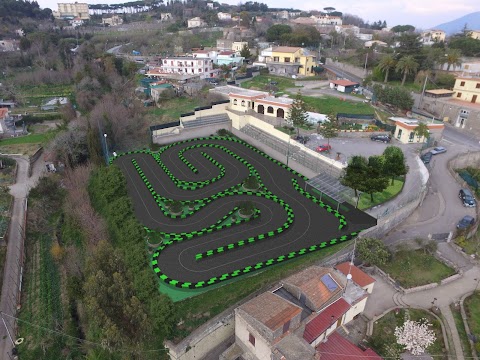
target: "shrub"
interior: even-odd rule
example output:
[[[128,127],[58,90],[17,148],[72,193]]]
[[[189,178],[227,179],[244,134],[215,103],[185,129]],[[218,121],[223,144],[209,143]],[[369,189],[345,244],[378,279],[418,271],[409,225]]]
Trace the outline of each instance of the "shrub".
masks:
[[[182,212],[183,208],[183,204],[182,202],[177,200],[174,200],[170,202],[168,206],[169,210],[173,213],[178,213]]]
[[[244,180],[243,185],[246,189],[256,190],[259,186],[258,179],[254,176],[249,176]]]
[[[251,201],[242,201],[239,205],[239,210],[241,214],[245,216],[249,216],[252,215],[256,208],[255,207],[254,203]]]

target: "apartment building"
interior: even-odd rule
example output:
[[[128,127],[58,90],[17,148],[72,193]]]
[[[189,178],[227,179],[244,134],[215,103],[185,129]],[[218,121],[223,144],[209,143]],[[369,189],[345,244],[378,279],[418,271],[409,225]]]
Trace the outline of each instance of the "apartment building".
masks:
[[[429,30],[422,33],[421,34],[420,41],[425,45],[432,45],[439,42],[445,41],[446,35],[446,33],[442,30],[438,30],[432,29],[434,30]]]
[[[314,68],[317,64],[316,56],[312,55],[308,50],[298,47],[293,47],[281,46],[266,49],[261,52],[261,56],[259,58],[259,62],[264,63],[267,68],[269,69],[270,73],[283,76],[290,76],[294,75],[305,76],[314,76],[313,66]]]
[[[473,77],[473,78],[460,77],[456,79],[455,84],[453,90],[454,92],[453,97],[454,99],[469,102],[475,104],[480,104],[480,78]]]
[[[88,3],[80,3],[74,2],[76,3],[58,3],[58,11],[53,11],[54,18],[78,18],[82,20],[86,20],[90,19]]]
[[[196,75],[202,78],[208,78],[213,77],[214,70],[213,67],[213,61],[209,58],[199,58],[191,56],[189,57],[172,57],[166,58],[161,61],[162,65],[160,70],[164,73],[169,74],[173,74],[188,75],[192,76]]]

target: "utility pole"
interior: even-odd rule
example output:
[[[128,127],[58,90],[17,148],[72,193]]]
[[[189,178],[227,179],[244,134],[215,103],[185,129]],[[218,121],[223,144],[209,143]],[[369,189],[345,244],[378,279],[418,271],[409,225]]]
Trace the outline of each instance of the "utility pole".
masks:
[[[418,108],[421,109],[421,104],[422,106],[424,96],[427,83],[428,79],[428,74],[425,79],[425,82],[424,83],[422,92],[421,97],[420,99]]]

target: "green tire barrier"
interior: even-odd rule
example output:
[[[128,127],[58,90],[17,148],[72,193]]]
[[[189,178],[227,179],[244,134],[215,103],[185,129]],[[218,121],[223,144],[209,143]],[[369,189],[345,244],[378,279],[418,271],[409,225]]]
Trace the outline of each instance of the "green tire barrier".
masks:
[[[178,216],[170,215],[162,205],[171,200],[156,193],[136,161],[132,158],[132,163],[158,205],[163,211],[165,215],[174,218],[186,218],[216,199],[227,196],[246,194],[270,199],[282,205],[287,212],[287,219],[283,226],[275,230],[220,247],[196,254],[196,260],[205,259],[215,255],[251,244],[261,240],[275,236],[287,230],[293,224],[294,218],[293,211],[289,205],[270,192],[262,182],[256,170],[252,165],[229,149],[222,145],[213,143],[198,143],[180,150],[178,157],[194,174],[199,172],[183,155],[185,151],[196,148],[216,148],[224,151],[245,165],[249,170],[250,176],[256,176],[260,186],[257,192],[240,190],[240,184],[206,198],[194,200],[187,204],[195,204],[195,210]],[[239,209],[235,208],[210,227],[187,233],[172,233],[158,232],[145,227],[146,233],[159,233],[164,239],[153,255],[151,263],[153,269],[161,281],[176,287],[188,289],[202,288],[286,261],[355,238],[362,230],[343,235],[333,239],[274,258],[244,267],[222,275],[194,283],[175,280],[162,273],[158,263],[158,258],[163,250],[178,241],[188,240],[256,218],[261,215],[258,210],[249,218],[242,218],[228,224],[222,224]],[[120,154],[110,160],[110,165],[118,157],[127,155],[144,153],[152,156],[162,169],[179,188],[187,190],[194,190],[199,189],[221,179],[225,174],[225,168],[209,155],[203,152],[201,153],[206,159],[219,168],[219,175],[213,179],[196,182],[179,180],[173,175],[160,159],[162,153],[172,147],[193,142],[218,140],[229,141],[239,143],[266,158],[290,172],[297,177],[307,182],[308,178],[264,153],[258,149],[238,138],[215,136],[185,140],[162,147],[157,153],[153,153],[149,150],[138,150]],[[339,231],[348,226],[345,217],[329,205],[324,203],[302,189],[295,177],[292,181],[294,189],[335,216],[339,221]]]
[[[195,254],[195,258],[197,261],[221,253],[249,245],[255,244],[255,242],[270,238],[282,233],[286,231],[290,228],[294,221],[294,216],[292,208],[286,203],[280,199],[276,196],[270,193],[271,194],[256,194],[257,196],[261,196],[265,198],[270,199],[279,204],[283,206],[287,213],[287,219],[283,225],[279,228],[273,231],[261,234],[254,237],[250,237],[231,244],[214,249],[210,249],[202,253]]]
[[[341,214],[335,209],[333,209],[330,205],[326,204],[315,197],[301,188],[298,183],[296,179],[292,179],[293,187],[300,193],[309,199],[323,208],[325,208],[329,213],[333,213],[336,218],[338,219],[340,224],[338,228],[340,230],[342,230],[347,224],[345,217]]]

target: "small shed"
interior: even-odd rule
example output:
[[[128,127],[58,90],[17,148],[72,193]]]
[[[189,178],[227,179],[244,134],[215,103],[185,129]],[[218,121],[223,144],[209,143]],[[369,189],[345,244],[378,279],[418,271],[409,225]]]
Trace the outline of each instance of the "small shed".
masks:
[[[427,90],[425,91],[425,95],[426,97],[439,98],[452,97],[452,96],[454,93],[455,92],[447,89],[435,89],[433,90]]]
[[[345,93],[350,93],[355,89],[359,87],[359,83],[353,82],[349,80],[346,80],[342,79],[340,80],[330,80],[330,88]]]

